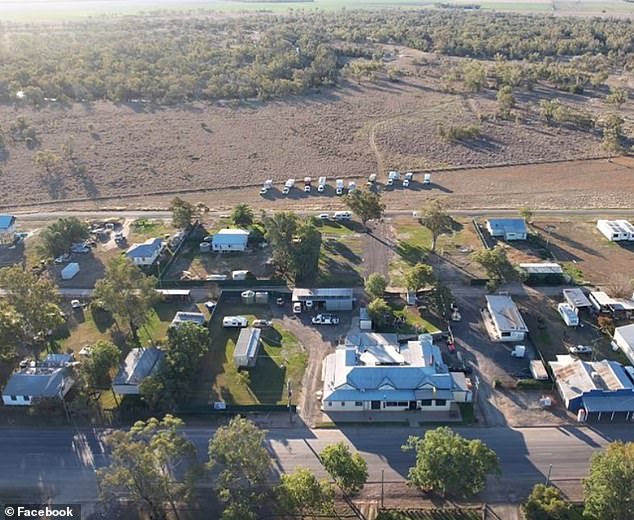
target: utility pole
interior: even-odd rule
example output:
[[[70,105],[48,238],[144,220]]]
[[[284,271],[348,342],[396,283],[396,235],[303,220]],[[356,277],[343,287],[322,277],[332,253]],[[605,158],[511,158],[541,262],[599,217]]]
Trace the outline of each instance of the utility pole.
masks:
[[[293,424],[292,400],[292,389],[291,382],[289,379],[287,382],[287,397],[289,413],[289,420],[290,424]]]
[[[549,486],[550,484],[551,474],[553,465],[551,464],[549,464],[549,468],[546,480],[546,486]]]
[[[382,469],[381,472],[381,509],[385,508],[384,507],[384,469]]]

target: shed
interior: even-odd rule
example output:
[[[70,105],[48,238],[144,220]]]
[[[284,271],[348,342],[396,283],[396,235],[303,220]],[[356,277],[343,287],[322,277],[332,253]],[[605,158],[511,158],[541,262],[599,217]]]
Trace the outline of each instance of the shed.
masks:
[[[161,294],[165,301],[191,301],[191,290],[185,289],[156,289],[157,293]]]
[[[185,322],[191,322],[196,324],[200,326],[204,326],[206,320],[204,314],[196,312],[190,312],[178,311],[171,322],[170,327],[180,326],[179,325]]]
[[[531,360],[529,366],[532,375],[534,379],[539,380],[548,380],[549,376],[544,363],[540,360]]]
[[[581,289],[577,288],[567,288],[563,290],[563,294],[564,298],[572,307],[576,309],[587,308],[591,307],[591,303]]]
[[[564,283],[564,272],[562,268],[559,264],[552,262],[543,262],[539,263],[520,263],[519,268],[527,275],[526,284],[529,285],[559,285]]]
[[[353,288],[316,288],[312,289],[306,288],[294,288],[292,295],[292,302],[300,302],[304,305],[308,306],[313,305],[319,308],[323,308],[328,311],[347,311],[352,310],[354,303]],[[312,303],[307,305],[307,301]]]
[[[163,352],[157,348],[133,348],[126,357],[122,366],[113,381],[112,388],[115,393],[123,395],[140,395],[140,385],[144,379],[153,374],[158,368],[164,356]]]
[[[527,228],[525,219],[521,218],[516,218],[512,219],[488,219],[486,226],[488,231],[493,237],[502,238],[505,240],[525,240],[527,237]]]
[[[80,270],[79,263],[73,262],[66,265],[61,271],[61,278],[64,280],[69,280],[73,278],[77,275]]]
[[[213,235],[212,240],[212,249],[215,251],[225,252],[238,251],[245,251],[246,249],[249,235],[249,231],[235,228],[228,228],[220,231]]]
[[[613,344],[620,348],[632,364],[634,365],[634,324],[628,324],[630,325],[621,326],[616,328],[614,334]]]
[[[10,243],[13,241],[15,233],[15,227],[16,217],[12,215],[2,214],[0,217],[0,243]]]
[[[242,329],[239,335],[234,352],[234,362],[237,368],[255,367],[260,346],[260,341],[261,329],[249,327]]]

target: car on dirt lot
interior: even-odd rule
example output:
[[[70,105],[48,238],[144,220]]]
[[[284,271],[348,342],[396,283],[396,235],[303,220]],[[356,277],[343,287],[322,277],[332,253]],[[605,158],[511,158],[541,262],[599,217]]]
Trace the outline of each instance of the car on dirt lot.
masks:
[[[592,348],[588,346],[582,345],[578,345],[570,348],[570,353],[575,354],[588,354],[592,353]]]
[[[257,319],[252,322],[252,327],[259,328],[267,328],[272,326],[272,321],[263,319]]]
[[[338,325],[340,320],[338,316],[331,314],[319,314],[315,316],[311,320],[314,325]]]

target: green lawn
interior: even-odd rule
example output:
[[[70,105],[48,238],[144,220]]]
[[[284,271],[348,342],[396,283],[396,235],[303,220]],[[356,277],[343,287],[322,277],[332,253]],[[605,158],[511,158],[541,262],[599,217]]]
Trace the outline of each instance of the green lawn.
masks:
[[[399,331],[405,333],[414,332],[418,332],[418,331],[431,333],[440,332],[440,329],[435,325],[421,316],[415,308],[410,306],[405,306],[401,309],[395,311],[395,315],[406,318],[405,325]]]
[[[410,267],[420,262],[424,262],[431,248],[431,235],[430,231],[415,220],[411,219],[403,222],[403,220],[394,222],[394,230],[396,234],[397,244],[395,251],[396,255],[395,259],[390,264],[389,268],[390,285],[400,287],[404,285],[403,278],[404,272]]]
[[[362,237],[355,234],[342,232],[337,236],[323,235],[319,265],[320,272],[317,281],[317,286],[358,286],[363,284],[363,279],[361,273],[363,248],[362,243]]]
[[[162,220],[155,220],[142,218],[134,221],[130,227],[130,233],[126,240],[130,244],[138,242],[142,242],[150,238],[161,238],[167,234],[173,234],[178,230],[169,223]]]
[[[196,395],[196,405],[206,405],[214,401],[224,401],[231,404],[247,405],[254,404],[283,404],[287,403],[286,384],[290,379],[294,395],[298,395],[301,388],[301,380],[307,363],[307,355],[295,337],[277,323],[271,328],[262,330],[262,344],[256,366],[248,370],[248,380],[236,368],[233,361],[233,353],[240,329],[226,328],[222,327],[222,317],[229,315],[239,315],[246,316],[250,322],[255,318],[270,319],[271,313],[268,306],[254,305],[247,306],[237,302],[220,302],[210,326],[212,345],[209,353],[203,360]]]

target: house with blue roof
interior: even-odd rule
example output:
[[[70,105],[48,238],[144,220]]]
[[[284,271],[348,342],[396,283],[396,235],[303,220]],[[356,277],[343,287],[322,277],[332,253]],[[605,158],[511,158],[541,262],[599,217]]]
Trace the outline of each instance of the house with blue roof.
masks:
[[[526,240],[528,232],[526,222],[524,218],[513,218],[511,219],[488,219],[486,226],[488,231],[492,237],[501,238],[505,240]]]
[[[15,229],[16,217],[12,215],[1,214],[0,217],[0,243],[12,243],[14,239],[15,235]]]
[[[549,363],[553,373],[557,387],[567,409],[577,414],[578,419],[583,422],[602,422],[629,421],[634,420],[634,382],[620,363],[609,360],[604,360],[596,362],[589,362],[574,358],[568,355],[558,355],[556,361]]]
[[[159,238],[151,238],[142,243],[136,243],[130,246],[125,254],[127,258],[131,260],[136,265],[140,267],[148,267],[153,265],[158,258],[163,248],[163,241]]]
[[[433,342],[432,335],[424,334],[400,347],[396,335],[382,335],[366,332],[349,336],[345,343],[325,358],[322,368],[324,383],[322,399],[322,410],[328,414],[340,412],[383,412],[411,410],[449,412],[454,402],[472,401],[472,393],[465,383],[463,374],[455,378],[443,361],[440,350]]]
[[[234,228],[227,228],[219,231],[212,236],[212,251],[229,252],[235,251],[239,252],[246,251],[248,239],[250,232],[245,230]]]

